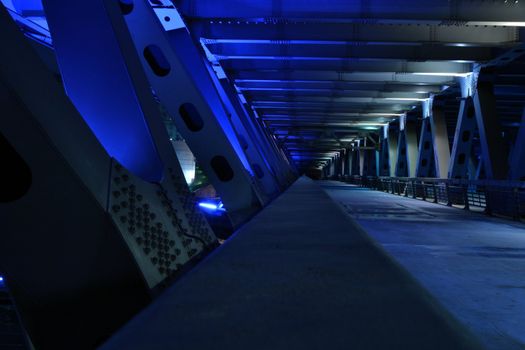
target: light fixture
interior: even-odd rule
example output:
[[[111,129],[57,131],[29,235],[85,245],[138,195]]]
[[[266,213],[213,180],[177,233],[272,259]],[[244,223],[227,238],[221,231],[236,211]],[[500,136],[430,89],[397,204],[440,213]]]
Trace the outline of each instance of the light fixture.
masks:
[[[411,74],[414,74],[412,75],[429,76],[448,77],[466,77],[473,73],[465,73],[445,72],[416,72]]]
[[[213,211],[225,211],[224,207],[222,202],[217,203],[205,202],[199,202],[198,204],[200,208],[207,209]]]
[[[398,101],[425,101],[429,99],[427,98],[385,98],[385,100]]]

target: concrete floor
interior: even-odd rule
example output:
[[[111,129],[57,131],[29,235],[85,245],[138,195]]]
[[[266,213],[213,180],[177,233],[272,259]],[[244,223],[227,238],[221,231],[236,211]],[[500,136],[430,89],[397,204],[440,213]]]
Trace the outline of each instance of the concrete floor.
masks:
[[[287,191],[257,215],[221,247],[167,290],[157,300],[114,335],[101,349],[107,350],[114,349],[175,349],[282,350],[299,349],[378,349],[421,350],[480,349],[477,338],[457,321],[399,265],[378,245],[313,181],[302,177]],[[340,191],[345,197],[352,192]]]
[[[492,218],[458,209],[356,187],[338,182],[320,182],[325,191],[336,201],[361,225],[370,236],[382,245],[384,249],[404,267],[459,320],[475,333],[487,349],[525,349],[525,225],[508,220]]]

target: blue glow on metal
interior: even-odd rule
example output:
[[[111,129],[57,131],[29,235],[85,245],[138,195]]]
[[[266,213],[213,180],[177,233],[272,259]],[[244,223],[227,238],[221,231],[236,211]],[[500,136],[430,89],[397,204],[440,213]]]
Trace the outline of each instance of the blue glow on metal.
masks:
[[[223,204],[221,201],[217,203],[207,202],[200,202],[198,203],[199,207],[213,211],[226,211],[224,207],[223,208]]]
[[[82,16],[72,19],[70,15],[79,5],[71,2],[49,2],[46,7],[46,14],[49,22],[54,45],[67,94],[108,154],[118,160],[122,165],[135,174],[148,181],[159,181],[162,177],[164,166],[159,156],[144,115],[144,112],[137,96],[144,92],[135,90],[127,65],[119,46],[115,31],[100,1],[88,2],[82,5]]]
[[[199,203],[199,206],[203,208],[214,210],[217,210],[218,208],[218,206],[214,204],[210,203],[203,202]]]

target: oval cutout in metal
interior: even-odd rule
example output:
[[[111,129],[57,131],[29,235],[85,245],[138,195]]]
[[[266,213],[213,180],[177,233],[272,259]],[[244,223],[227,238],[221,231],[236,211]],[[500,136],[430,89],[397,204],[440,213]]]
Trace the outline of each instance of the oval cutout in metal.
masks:
[[[149,45],[144,49],[143,53],[144,57],[152,70],[156,75],[162,77],[168,75],[171,70],[171,67],[168,61],[162,51],[158,46],[154,45]]]

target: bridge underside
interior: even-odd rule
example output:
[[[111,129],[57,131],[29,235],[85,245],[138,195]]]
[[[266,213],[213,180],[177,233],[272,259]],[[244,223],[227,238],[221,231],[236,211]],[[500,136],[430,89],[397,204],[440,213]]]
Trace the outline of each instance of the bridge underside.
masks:
[[[0,153],[3,164],[0,179],[0,348],[55,349],[256,348],[456,349],[471,348],[518,349],[525,347],[521,280],[525,208],[525,5],[523,1],[441,0],[361,1],[249,0],[0,0],[0,107]]]

